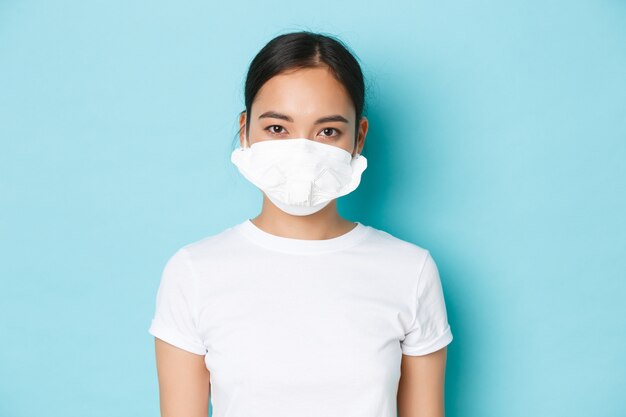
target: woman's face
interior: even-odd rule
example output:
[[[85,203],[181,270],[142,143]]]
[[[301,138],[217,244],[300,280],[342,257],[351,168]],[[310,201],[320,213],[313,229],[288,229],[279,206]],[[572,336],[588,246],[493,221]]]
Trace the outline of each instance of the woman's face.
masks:
[[[279,74],[268,80],[258,92],[251,107],[250,128],[248,144],[266,140],[297,138],[306,138],[339,147],[354,155],[361,152],[367,130],[367,119],[362,116],[359,126],[358,138],[355,142],[355,109],[348,93],[342,84],[336,80],[327,67],[298,69]],[[243,144],[245,133],[245,111],[240,118],[240,143]]]

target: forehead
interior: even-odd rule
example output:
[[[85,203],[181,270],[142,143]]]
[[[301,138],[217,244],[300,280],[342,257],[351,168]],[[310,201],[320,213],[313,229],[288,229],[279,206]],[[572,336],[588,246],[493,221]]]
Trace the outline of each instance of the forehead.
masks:
[[[316,117],[322,114],[339,113],[354,121],[355,110],[351,99],[343,84],[339,82],[327,67],[307,68],[294,70],[276,75],[268,80],[258,92],[252,105],[251,114],[255,117],[267,110],[273,110],[293,116],[295,121],[299,118]]]

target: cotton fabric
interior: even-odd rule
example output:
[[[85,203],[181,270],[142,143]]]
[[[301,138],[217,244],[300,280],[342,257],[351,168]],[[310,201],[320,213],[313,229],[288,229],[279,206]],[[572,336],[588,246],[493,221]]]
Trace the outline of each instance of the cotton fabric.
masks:
[[[280,237],[264,231],[247,219],[239,224],[181,247],[168,260],[163,270],[156,298],[156,308],[149,330],[150,334],[186,351],[203,356],[210,374],[213,417],[397,417],[396,399],[402,355],[425,355],[447,346],[453,338],[447,315],[442,285],[435,261],[427,249],[360,222],[347,233],[331,239],[309,240]]]

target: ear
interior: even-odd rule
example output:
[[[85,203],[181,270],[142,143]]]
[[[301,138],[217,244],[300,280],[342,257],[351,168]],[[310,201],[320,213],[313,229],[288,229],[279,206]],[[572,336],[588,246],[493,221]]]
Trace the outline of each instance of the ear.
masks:
[[[359,130],[356,143],[355,145],[356,151],[357,153],[361,154],[364,144],[368,129],[368,119],[364,116],[362,116],[359,123]]]
[[[240,113],[239,120],[239,131],[240,147],[244,147],[245,136],[246,124],[246,112],[245,110]],[[249,140],[248,143],[249,145]]]

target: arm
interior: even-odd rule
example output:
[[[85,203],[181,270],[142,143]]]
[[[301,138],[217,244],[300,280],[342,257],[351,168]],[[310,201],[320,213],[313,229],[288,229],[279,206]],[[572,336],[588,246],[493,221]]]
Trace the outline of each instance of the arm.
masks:
[[[210,389],[210,374],[205,365],[204,356],[192,353],[176,347],[155,337],[155,347],[159,387],[161,416],[166,417],[208,417],[208,412]]]
[[[397,396],[398,412],[398,417],[444,417],[444,389],[447,346],[429,354],[418,356],[402,355],[401,372]]]

